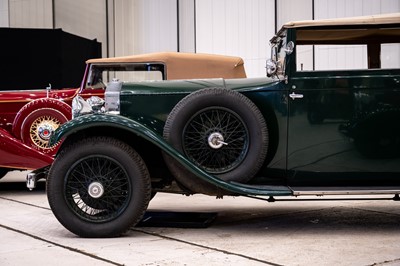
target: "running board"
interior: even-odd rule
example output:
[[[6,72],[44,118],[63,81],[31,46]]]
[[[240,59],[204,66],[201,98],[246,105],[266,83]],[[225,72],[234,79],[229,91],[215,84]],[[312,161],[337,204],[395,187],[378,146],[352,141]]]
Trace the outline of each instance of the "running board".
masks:
[[[369,195],[392,194],[400,194],[400,187],[289,187],[293,192],[293,196],[299,196],[312,195],[316,196],[333,195]]]

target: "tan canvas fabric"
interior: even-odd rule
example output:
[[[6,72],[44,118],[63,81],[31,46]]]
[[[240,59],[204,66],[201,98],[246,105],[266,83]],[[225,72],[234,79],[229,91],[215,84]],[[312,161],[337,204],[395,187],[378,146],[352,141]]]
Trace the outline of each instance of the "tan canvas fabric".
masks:
[[[386,24],[400,24],[400,13],[391,13],[393,14],[388,14],[365,16],[358,17],[340,18],[333,19],[313,20],[308,20],[288,22],[284,24],[274,37],[269,42],[274,43],[287,28],[300,28],[330,26],[340,26],[363,25]],[[318,30],[312,30],[316,33],[304,33],[304,36],[299,36],[305,44],[307,40],[324,38],[325,37],[316,31]],[[347,38],[344,32],[341,38]],[[354,32],[349,33],[353,34]]]
[[[224,78],[228,79],[233,78],[246,78],[246,76],[243,59],[239,57],[208,54],[182,53],[176,52],[163,52],[120,57],[109,58],[91,59],[86,62],[88,63],[119,63],[123,62],[142,63],[162,63],[166,65],[166,75],[168,80],[177,79],[191,79],[214,78]]]
[[[327,26],[346,25],[381,24],[391,24],[400,23],[400,13],[394,13],[390,14],[375,15],[357,17],[341,18],[334,19],[312,20],[296,21],[292,22],[288,22],[283,25],[283,28],[311,27],[316,26]]]

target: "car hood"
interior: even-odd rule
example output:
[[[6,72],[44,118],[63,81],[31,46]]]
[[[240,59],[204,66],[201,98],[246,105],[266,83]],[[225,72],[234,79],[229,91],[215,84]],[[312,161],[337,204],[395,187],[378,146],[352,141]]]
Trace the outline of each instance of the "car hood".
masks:
[[[183,93],[188,93],[203,88],[211,88],[216,87],[227,88],[240,91],[246,91],[274,84],[279,82],[279,80],[266,77],[260,78],[229,79],[207,79],[185,80],[157,81],[148,81],[129,83],[123,84],[121,93],[126,95],[133,94],[160,94]]]

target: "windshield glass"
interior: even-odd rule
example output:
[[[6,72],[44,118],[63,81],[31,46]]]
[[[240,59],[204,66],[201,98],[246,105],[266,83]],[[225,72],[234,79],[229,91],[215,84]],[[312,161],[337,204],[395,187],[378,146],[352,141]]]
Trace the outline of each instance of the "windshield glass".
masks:
[[[123,82],[129,82],[149,80],[164,80],[164,64],[149,64],[117,63],[114,64],[94,64],[90,66],[90,68],[86,84],[86,88],[98,89],[101,88],[105,89],[107,83],[116,78]]]

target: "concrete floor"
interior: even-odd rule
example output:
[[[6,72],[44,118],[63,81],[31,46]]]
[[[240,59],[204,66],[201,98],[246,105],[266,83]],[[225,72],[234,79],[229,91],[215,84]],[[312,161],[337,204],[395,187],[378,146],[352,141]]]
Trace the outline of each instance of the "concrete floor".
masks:
[[[214,222],[207,228],[134,227],[124,237],[108,239],[87,239],[79,238],[68,231],[56,220],[49,208],[43,185],[33,192],[26,191],[24,182],[25,172],[12,172],[0,181],[0,265],[186,265],[382,265],[387,266],[400,265],[400,202],[381,200],[309,201],[280,201],[272,203],[241,197],[225,197],[223,200],[201,195],[190,196],[172,195],[159,193],[150,203],[149,211],[202,212],[215,212],[219,214]],[[304,199],[317,199],[312,196]]]

